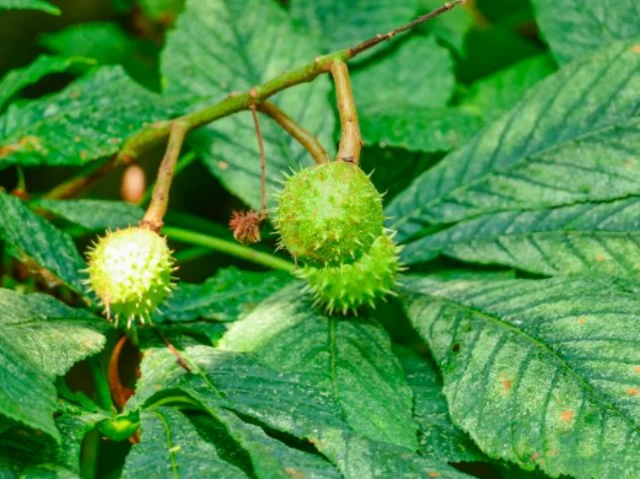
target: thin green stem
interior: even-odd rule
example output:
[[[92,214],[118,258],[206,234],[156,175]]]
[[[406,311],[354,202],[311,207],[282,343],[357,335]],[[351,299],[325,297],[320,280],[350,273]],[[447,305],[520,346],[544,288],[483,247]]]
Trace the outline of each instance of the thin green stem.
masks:
[[[94,382],[97,401],[100,407],[106,411],[115,411],[115,407],[114,407],[108,381],[100,360],[94,357],[89,359],[88,362]]]
[[[180,228],[172,227],[166,227],[162,230],[169,238],[181,242],[210,248],[272,269],[294,272],[294,264],[290,262],[272,255],[254,250],[246,246],[230,241]]]
[[[277,122],[280,126],[304,147],[310,154],[316,163],[321,164],[329,161],[328,155],[324,148],[315,135],[314,135],[296,122],[272,102],[265,101],[257,107],[259,111],[267,115]]]

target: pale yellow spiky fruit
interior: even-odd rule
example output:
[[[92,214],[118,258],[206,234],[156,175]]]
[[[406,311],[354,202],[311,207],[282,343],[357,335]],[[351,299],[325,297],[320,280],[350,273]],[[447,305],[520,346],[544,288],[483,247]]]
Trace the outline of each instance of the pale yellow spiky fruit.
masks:
[[[130,227],[113,232],[109,232],[97,242],[93,248],[87,253],[89,278],[87,283],[100,299],[109,317],[115,316],[116,320],[122,318],[127,320],[127,328],[137,319],[142,323],[150,320],[152,314],[170,295],[174,286],[172,282],[173,260],[165,238],[152,230],[138,227]]]

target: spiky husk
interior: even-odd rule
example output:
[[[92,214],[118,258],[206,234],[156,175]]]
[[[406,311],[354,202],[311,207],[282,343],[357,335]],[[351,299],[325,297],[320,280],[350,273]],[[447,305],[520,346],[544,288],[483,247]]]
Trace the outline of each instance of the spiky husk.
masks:
[[[400,249],[389,236],[383,234],[376,239],[368,252],[355,262],[337,266],[320,268],[308,266],[302,267],[297,274],[308,282],[308,288],[315,294],[316,304],[321,304],[330,315],[336,312],[343,314],[354,312],[365,303],[373,307],[376,299],[393,293],[399,269],[398,253]]]
[[[276,225],[281,237],[281,244],[287,248],[293,256],[308,264],[316,266],[331,265],[354,262],[369,250],[376,238],[383,234],[383,217],[382,198],[366,174],[356,165],[341,161],[337,161],[318,165],[304,169],[288,178],[283,189],[279,195],[279,203],[276,213]]]
[[[101,238],[92,250],[87,253],[89,278],[87,283],[100,299],[109,317],[122,318],[126,319],[128,328],[137,319],[143,323],[150,320],[151,315],[169,296],[173,288],[172,278],[173,260],[165,238],[148,229],[131,227],[111,232]]]

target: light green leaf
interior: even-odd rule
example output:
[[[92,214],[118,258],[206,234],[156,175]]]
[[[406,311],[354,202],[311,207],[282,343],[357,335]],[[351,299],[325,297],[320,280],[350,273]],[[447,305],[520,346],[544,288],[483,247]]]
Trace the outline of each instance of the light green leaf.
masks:
[[[402,252],[403,261],[409,264],[427,261],[441,254],[471,262],[486,264],[503,264],[536,273],[550,275],[567,275],[585,273],[605,274],[635,278],[640,277],[640,198],[632,198],[603,203],[587,203],[554,209],[505,212],[488,215],[460,223],[409,244]]]
[[[0,79],[0,110],[2,110],[16,94],[26,87],[37,82],[49,74],[63,72],[74,66],[86,66],[92,63],[89,59],[79,58],[62,58],[45,55],[41,55],[33,62],[25,67],[13,70]]]
[[[200,318],[224,321],[234,321],[246,315],[256,307],[261,301],[290,283],[293,278],[288,272],[255,272],[241,271],[234,267],[221,270],[202,284],[179,283],[177,288],[162,309],[160,316],[173,321],[189,321]]]
[[[156,120],[167,119],[175,112],[174,104],[170,106],[169,101],[142,88],[127,76],[121,67],[103,67],[77,80],[60,92],[33,101],[19,107],[11,107],[0,118],[0,170],[14,164],[26,165],[77,166],[116,153],[125,139]]]
[[[481,79],[473,83],[468,93],[461,103],[466,107],[475,109],[485,121],[492,121],[498,118],[518,103],[531,88],[546,77],[555,72],[557,68],[555,64],[548,54],[542,54],[528,58]]]
[[[54,423],[53,416],[56,406],[56,391],[53,385],[52,377],[35,364],[12,339],[3,334],[0,337],[0,381],[0,414],[29,427],[43,432],[60,443],[60,435]]]
[[[186,360],[193,372],[189,374],[177,364],[174,356],[168,348],[147,350],[141,365],[141,379],[137,382],[136,395],[127,402],[127,409],[132,410],[167,395],[163,391],[182,391],[212,410],[228,409],[263,423],[276,430],[286,432],[300,438],[309,437],[314,431],[324,427],[347,427],[340,417],[338,407],[326,392],[298,375],[279,372],[260,364],[247,355],[203,346],[190,346],[181,351],[182,357]]]
[[[249,478],[240,469],[220,459],[214,445],[205,441],[198,433],[194,426],[183,413],[174,409],[161,407],[140,412],[141,426],[141,442],[133,447],[126,460],[122,475],[123,479],[130,478],[153,477],[159,479],[172,479],[204,477],[216,477],[234,479]]]
[[[468,120],[463,113],[455,111],[447,112],[444,108],[452,94],[455,81],[451,56],[447,49],[439,45],[433,37],[413,36],[390,50],[377,61],[368,62],[364,67],[354,70],[352,77],[353,89],[361,120],[362,139],[369,144],[382,144],[429,152],[451,149],[459,139],[459,130],[463,130]]]
[[[419,232],[429,223],[450,223],[481,214],[512,209],[528,209],[621,198],[640,191],[640,74],[640,55],[633,52],[631,43],[626,42],[567,66],[538,84],[518,105],[462,148],[453,152],[435,167],[421,175],[388,206],[386,213],[394,218],[390,225],[400,230],[398,240],[403,241]]]
[[[575,2],[571,0],[531,0],[535,7],[537,20],[543,36],[547,40],[556,59],[562,64],[585,55],[616,40],[640,37],[640,11],[636,0],[590,0],[586,2]]]
[[[442,390],[442,382],[436,367],[430,360],[409,349],[397,347],[393,350],[399,358],[406,373],[408,383],[413,391],[414,399],[413,416],[419,426],[419,452],[429,458],[441,460],[445,462],[462,462],[487,461],[486,457],[482,455],[468,436],[454,426],[449,415],[446,400]]]
[[[47,211],[90,230],[115,229],[136,225],[142,218],[144,214],[144,210],[138,206],[119,201],[87,199],[75,200],[60,200],[38,199],[31,202],[30,205]]]
[[[43,0],[0,0],[0,11],[8,9],[9,10],[13,9],[26,10],[37,10],[54,15],[60,15],[61,13],[59,8]]]
[[[389,338],[381,326],[368,317],[346,319],[323,316],[302,298],[300,284],[295,284],[274,295],[263,303],[244,319],[233,324],[220,342],[222,348],[250,352],[275,370],[300,373],[312,383],[328,392],[341,409],[348,424],[358,433],[368,437],[416,449],[416,425],[411,416],[412,394],[405,380],[401,365],[392,352]]]
[[[81,281],[80,270],[85,268],[85,264],[70,237],[56,228],[48,222],[35,214],[17,198],[0,191],[0,240],[4,241],[12,254],[22,261],[33,262],[47,270],[78,292],[83,292],[84,288]],[[53,278],[45,278],[53,282],[58,281]]]
[[[564,278],[551,280],[461,281],[405,280],[410,293],[405,298],[410,319],[420,334],[427,342],[443,374],[445,393],[453,422],[469,433],[481,450],[492,457],[511,461],[526,469],[538,467],[553,477],[564,474],[578,478],[613,477],[623,479],[636,477],[640,466],[640,457],[634,453],[640,446],[640,321],[638,296],[605,281],[592,278]]]
[[[385,442],[374,441],[345,431],[333,430],[328,430],[320,435],[314,442],[322,453],[335,463],[346,479],[367,479],[412,478],[469,479],[473,477],[456,470],[443,461],[421,456],[408,449]]]
[[[114,23],[96,23],[75,24],[54,33],[46,34],[39,38],[39,43],[49,50],[60,56],[71,57],[79,56],[94,59],[99,65],[122,65],[130,76],[143,85],[156,91],[160,91],[158,59],[159,51],[157,46],[150,41],[130,37],[124,30]]]
[[[312,61],[320,52],[305,36],[295,32],[286,13],[274,1],[252,0],[243,3],[232,0],[191,0],[178,20],[177,27],[170,33],[162,57],[162,69],[168,93],[183,94],[187,92],[207,99],[208,104],[217,101],[234,91],[245,91],[283,72]],[[259,151],[257,138],[250,112],[245,111],[223,119],[199,130],[189,137],[191,145],[202,158],[212,174],[219,178],[225,187],[254,209],[261,205]],[[328,78],[320,78],[312,82],[281,93],[273,99],[289,116],[315,134],[328,150],[332,150],[335,119],[329,100],[330,84]],[[300,164],[310,165],[312,161],[308,153],[273,121],[261,115],[261,126],[265,143],[269,200],[275,202],[274,191],[280,188],[277,183],[290,168],[300,169]]]
[[[106,328],[106,322],[86,310],[70,308],[49,295],[37,294],[23,295],[7,289],[0,289],[0,336],[20,349],[31,361],[49,375],[63,375],[77,362],[102,350],[107,339],[102,333]]]
[[[354,46],[363,41],[380,33],[385,33],[412,20],[417,10],[417,5],[415,1],[379,0],[375,2],[369,2],[365,0],[352,0],[348,2],[340,0],[291,0],[290,5],[290,10],[293,17],[300,25],[305,32],[309,32],[321,39],[325,52],[338,50]]]

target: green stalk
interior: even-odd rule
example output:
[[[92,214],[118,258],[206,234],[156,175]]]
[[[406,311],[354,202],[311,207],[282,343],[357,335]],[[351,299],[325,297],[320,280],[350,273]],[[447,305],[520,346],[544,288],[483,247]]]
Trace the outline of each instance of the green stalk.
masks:
[[[291,272],[294,272],[294,264],[290,262],[269,254],[260,252],[243,245],[230,241],[180,228],[172,227],[166,227],[162,230],[168,237],[174,240],[189,244],[207,247],[269,268]]]

